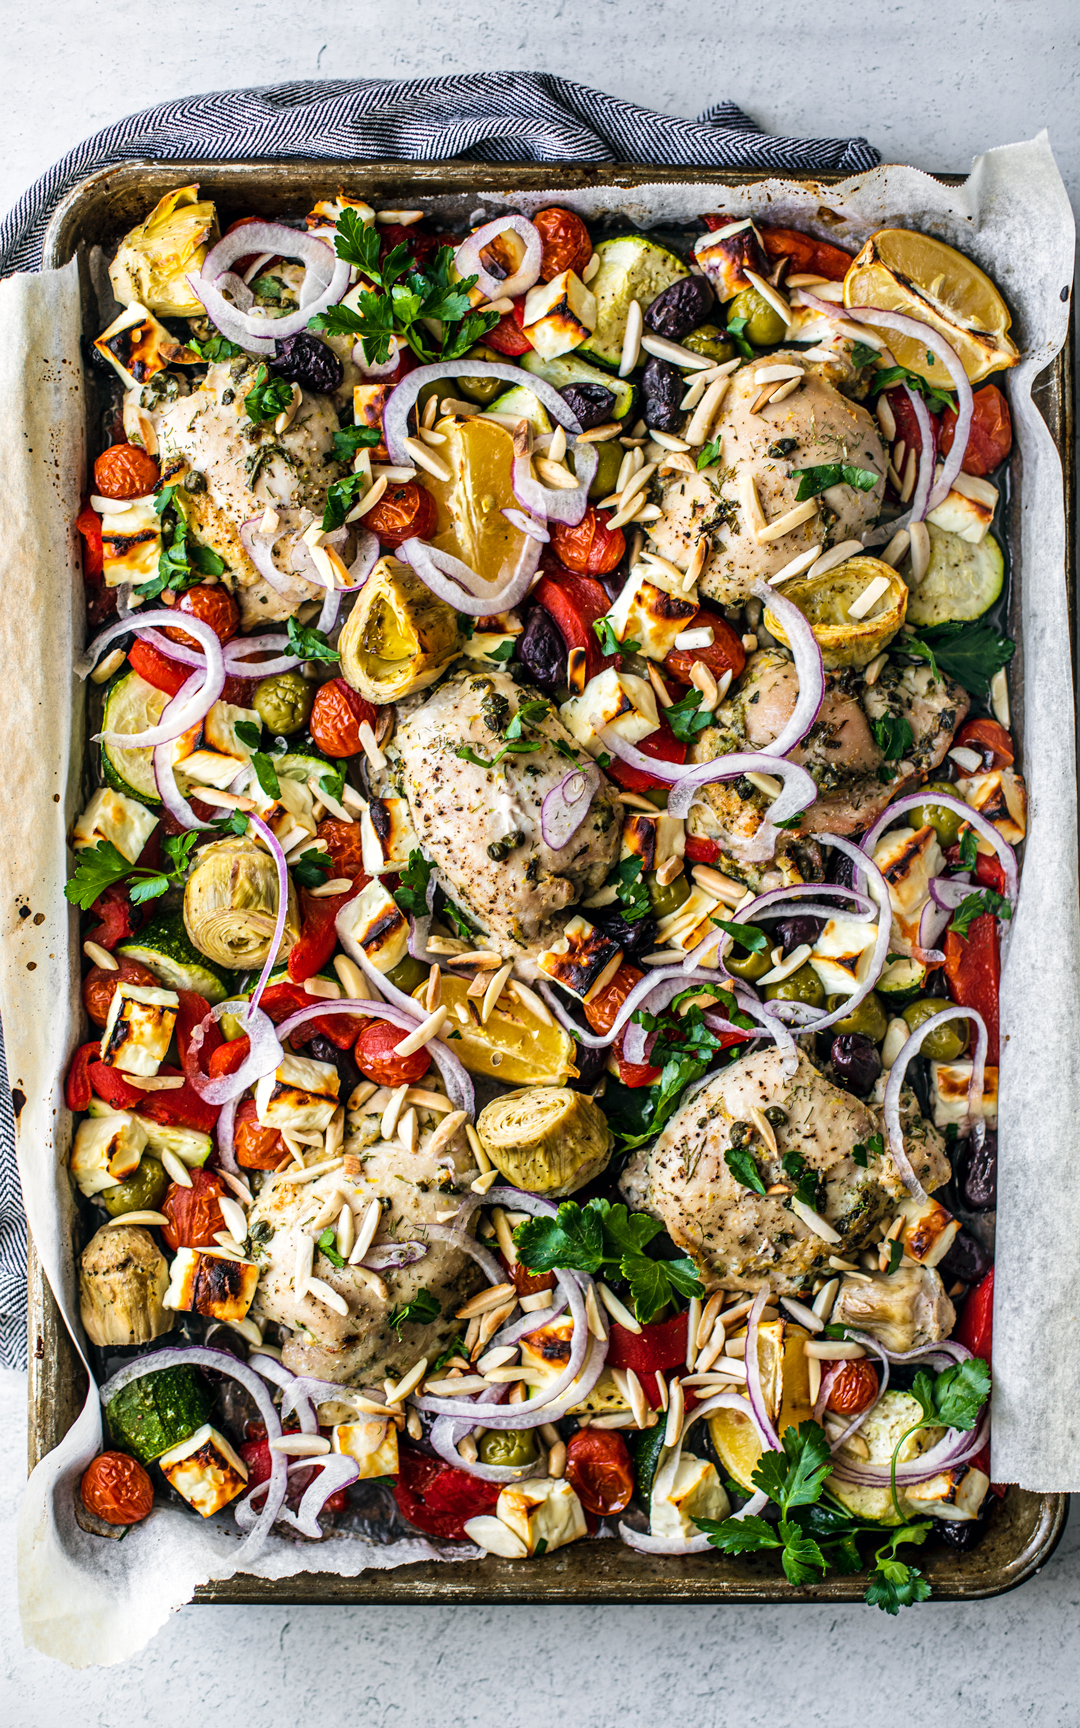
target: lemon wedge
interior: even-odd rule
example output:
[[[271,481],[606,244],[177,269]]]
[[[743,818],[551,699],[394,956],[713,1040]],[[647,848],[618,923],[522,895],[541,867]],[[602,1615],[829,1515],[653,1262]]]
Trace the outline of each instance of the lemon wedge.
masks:
[[[500,513],[504,507],[516,507],[512,481],[514,453],[511,433],[497,422],[475,417],[459,420],[447,417],[439,421],[436,430],[446,439],[435,452],[451,471],[451,479],[444,481],[425,477],[424,483],[438,503],[438,518],[432,542],[437,548],[463,560],[483,581],[496,585],[504,583],[520,559],[523,535]]]
[[[468,980],[444,971],[441,986],[441,999],[450,1012],[442,1037],[452,1039],[451,1048],[468,1072],[514,1086],[559,1085],[576,1074],[573,1039],[559,1026],[544,1024],[515,1000],[501,999],[501,1005],[492,1010],[486,1022],[481,1021],[479,1001],[467,996]],[[426,981],[413,993],[418,1001],[425,993]]]
[[[844,280],[844,305],[853,309],[861,305],[900,312],[930,324],[954,347],[972,384],[1017,363],[1020,353],[1008,334],[1012,315],[994,284],[978,266],[955,249],[932,237],[902,229],[886,229],[873,234],[854,260]],[[914,338],[897,333],[889,336],[889,345],[898,363],[922,375],[930,384],[950,389],[951,381],[946,369]]]
[[[807,1334],[804,1329],[781,1321],[763,1323],[759,1328],[758,1345],[759,1372],[766,1405],[780,1435],[792,1423],[797,1426],[813,1418],[807,1362],[803,1349]],[[737,1411],[717,1410],[707,1418],[714,1446],[724,1467],[747,1493],[756,1491],[752,1476],[763,1451],[756,1429],[750,1419]],[[698,1395],[709,1396],[703,1388]]]

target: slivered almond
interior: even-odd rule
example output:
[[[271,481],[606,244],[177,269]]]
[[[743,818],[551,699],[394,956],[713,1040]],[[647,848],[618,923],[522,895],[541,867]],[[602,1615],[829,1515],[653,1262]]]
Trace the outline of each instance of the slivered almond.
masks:
[[[429,1014],[414,1031],[406,1036],[395,1048],[396,1056],[405,1057],[417,1052],[438,1035],[447,1017],[448,1011],[445,1005],[440,1005]]]
[[[816,498],[807,500],[795,506],[761,528],[755,528],[754,536],[758,545],[767,544],[782,537],[812,519],[818,512],[818,503]]]
[[[548,486],[558,490],[571,490],[577,488],[580,482],[560,463],[542,456],[537,456],[534,460],[534,465],[540,479]]]
[[[508,961],[492,977],[484,994],[481,1010],[481,1024],[486,1024],[497,1003],[503,987],[509,978],[513,967],[513,961]]]
[[[668,692],[662,676],[651,660],[647,666],[649,680],[652,686],[659,704],[663,708],[667,708],[673,705],[673,699]]]
[[[435,478],[445,483],[452,479],[452,471],[448,465],[435,456],[429,448],[418,439],[406,437],[402,442],[404,448],[417,466],[424,469]]]

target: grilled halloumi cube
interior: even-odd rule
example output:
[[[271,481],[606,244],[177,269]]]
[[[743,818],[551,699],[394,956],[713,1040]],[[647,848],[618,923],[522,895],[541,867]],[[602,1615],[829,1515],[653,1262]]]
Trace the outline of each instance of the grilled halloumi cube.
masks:
[[[214,1145],[210,1135],[193,1129],[160,1123],[136,1111],[132,1113],[134,1120],[146,1133],[145,1149],[159,1159],[163,1151],[169,1151],[191,1169],[205,1166]],[[89,1115],[94,1118],[104,1118],[115,1114],[113,1107],[93,1096],[88,1107]]]
[[[685,852],[685,829],[682,821],[662,813],[652,816],[636,811],[630,811],[625,815],[622,831],[621,860],[637,856],[641,861],[642,876],[654,871],[673,856],[683,857]]]
[[[829,920],[814,944],[809,959],[827,994],[850,995],[864,982],[868,974],[878,933],[878,925],[846,920]]]
[[[942,530],[956,534],[961,539],[973,544],[980,544],[992,523],[999,495],[997,489],[984,478],[962,474],[957,475],[946,498],[928,514],[926,520]]]
[[[505,1487],[500,1493],[496,1508],[496,1516],[513,1531],[525,1545],[529,1554],[535,1553],[540,1543],[545,1544],[541,1552],[548,1552],[585,1536],[587,1529],[584,1513],[576,1494],[567,1480],[536,1479]]]
[[[1006,767],[983,774],[957,780],[957,791],[972,808],[993,824],[1009,844],[1015,845],[1024,839],[1026,832],[1027,802],[1025,785],[1022,778],[1014,769]]]
[[[257,711],[218,700],[212,705],[204,720],[204,742],[211,749],[224,755],[238,758],[243,762],[249,761],[252,754],[251,747],[243,743],[236,731],[237,723],[253,724],[257,730],[261,731],[262,721]]]
[[[260,1270],[254,1263],[237,1261],[215,1253],[211,1250],[180,1247],[170,1268],[170,1283],[162,1303],[165,1308],[176,1311],[192,1311],[224,1321],[242,1320],[246,1316],[254,1297]]]
[[[962,1464],[924,1481],[907,1484],[904,1489],[904,1502],[913,1510],[917,1508],[919,1516],[933,1517],[954,1521],[969,1521],[975,1519],[991,1486],[988,1476],[976,1467]]]
[[[730,1513],[730,1501],[714,1466],[706,1460],[684,1453],[680,1457],[673,1481],[665,1494],[652,1493],[650,1507],[650,1530],[653,1535],[671,1538],[687,1538],[699,1534],[694,1519],[723,1520]],[[656,1480],[662,1482],[664,1473],[662,1468]]]
[[[94,347],[115,369],[128,388],[142,386],[153,376],[174,362],[197,364],[199,357],[174,338],[169,332],[145,307],[136,302],[128,306],[94,342]]]
[[[539,283],[528,292],[525,302],[523,330],[537,353],[546,359],[553,359],[571,351],[587,339],[597,327],[597,303],[593,294],[573,271],[567,270],[545,283]]]
[[[932,1108],[935,1127],[944,1128],[953,1123],[964,1133],[968,1112],[968,1090],[974,1063],[968,1060],[949,1063],[929,1063]],[[998,1067],[987,1064],[984,1070],[983,1097],[979,1113],[988,1127],[997,1129]]]
[[[695,243],[695,257],[714,288],[720,301],[725,302],[752,285],[745,274],[746,267],[767,278],[771,266],[753,221],[748,218],[733,222],[718,230],[701,235]]]
[[[919,945],[918,935],[921,913],[930,897],[929,884],[931,879],[944,871],[945,861],[934,829],[928,825],[920,829],[898,828],[885,834],[875,845],[873,856],[887,883],[893,915],[893,932],[891,944],[894,951],[906,954]]]
[[[135,1075],[152,1076],[156,1074],[168,1050],[175,1026],[179,1007],[179,998],[175,991],[159,987],[136,985],[125,980],[120,982],[113,995],[101,1043],[101,1060],[108,1065]]]
[[[314,798],[310,787],[305,783],[282,774],[278,774],[279,792],[277,799],[262,790],[254,767],[248,763],[243,778],[237,781],[236,790],[254,802],[256,811],[288,850],[305,835],[315,835],[317,826],[314,814]]]
[[[909,1198],[898,1205],[897,1212],[905,1221],[901,1236],[904,1253],[924,1267],[935,1267],[943,1257],[959,1232],[960,1224],[935,1198],[929,1197],[924,1202]]]
[[[219,1512],[247,1488],[247,1467],[224,1436],[209,1424],[205,1424],[155,1461],[174,1489],[204,1518]]]
[[[101,516],[103,579],[106,587],[117,587],[126,582],[138,586],[157,576],[162,540],[159,519],[151,499],[137,499],[128,504],[120,503]]]
[[[211,749],[196,748],[174,762],[174,769],[178,776],[181,791],[187,793],[191,788],[200,786],[227,789],[244,770],[245,760],[235,756],[223,754]]]
[[[667,577],[658,570],[637,565],[633,568],[622,590],[606,616],[617,639],[621,641],[637,641],[645,657],[660,661],[673,649],[676,637],[687,628],[699,609],[696,593],[686,594],[673,577]]]
[[[373,428],[380,433],[380,443],[368,448],[372,460],[385,462],[388,456],[387,447],[381,438],[383,414],[395,386],[388,384],[369,383],[354,386],[353,399],[354,423],[359,426]]]
[[[140,802],[108,787],[102,787],[95,792],[73,829],[72,843],[75,850],[95,846],[102,841],[110,842],[130,863],[135,863],[158,823],[159,818]]]
[[[343,909],[345,915],[339,927],[339,937],[346,952],[355,959],[359,950],[379,972],[388,973],[408,952],[408,921],[390,894],[376,879]]]
[[[69,1163],[71,1173],[81,1193],[89,1197],[122,1181],[136,1170],[147,1141],[147,1133],[140,1117],[124,1111],[112,1111],[98,1118],[89,1118],[80,1124],[75,1136]]]
[[[715,933],[716,927],[712,922],[713,915],[726,916],[721,903],[696,884],[688,897],[677,909],[660,920],[658,924],[658,946],[673,946],[686,954],[709,933]]]
[[[571,698],[560,706],[560,715],[572,736],[595,756],[604,750],[599,734],[603,728],[609,728],[633,745],[656,730],[659,724],[655,694],[647,680],[611,667],[591,679],[580,696]]]
[[[603,934],[578,915],[567,924],[561,937],[550,948],[539,955],[537,963],[540,970],[582,1001],[587,1002],[610,982],[622,961],[622,950],[616,942]]]
[[[317,201],[305,220],[309,231],[321,237],[328,237],[324,230],[334,231],[341,216],[346,209],[355,211],[358,221],[365,227],[371,227],[375,221],[375,213],[372,207],[362,200],[352,198],[340,192],[337,198]]]
[[[363,869],[372,877],[389,872],[399,872],[407,866],[411,851],[419,847],[419,841],[412,823],[407,800],[399,797],[371,798],[360,819]]]
[[[382,1418],[358,1418],[355,1422],[335,1425],[332,1434],[333,1451],[352,1457],[358,1464],[358,1479],[362,1480],[385,1476],[397,1476],[399,1469],[398,1438],[396,1426]]]
[[[337,1067],[312,1058],[286,1054],[277,1070],[259,1080],[255,1088],[256,1117],[263,1126],[298,1132],[325,1132],[339,1102],[340,1078]]]

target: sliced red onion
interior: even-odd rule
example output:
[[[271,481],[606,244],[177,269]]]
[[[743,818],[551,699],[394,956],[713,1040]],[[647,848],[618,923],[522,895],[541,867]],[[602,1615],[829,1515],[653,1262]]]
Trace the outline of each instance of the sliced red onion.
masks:
[[[588,493],[598,468],[599,450],[595,443],[580,443],[574,436],[568,440],[568,453],[573,457],[575,477],[579,483],[573,488],[562,489],[546,486],[533,473],[530,455],[515,456],[512,477],[513,490],[518,502],[535,516],[569,525],[576,525],[581,522],[588,507]]]
[[[272,550],[276,536],[262,534],[259,528],[260,518],[251,518],[240,524],[239,535],[245,551],[258,572],[281,597],[291,602],[298,600],[298,582],[290,575],[279,570],[273,561]]]
[[[981,1108],[987,1041],[986,1027],[982,1016],[973,1009],[956,1006],[946,1008],[920,1024],[903,1045],[889,1073],[883,1100],[883,1111],[889,1150],[898,1173],[912,1197],[922,1203],[929,1199],[906,1154],[899,1112],[900,1095],[908,1064],[919,1052],[926,1035],[954,1019],[968,1019],[975,1027],[977,1036],[968,1093],[968,1123],[970,1127]]]
[[[602,783],[602,775],[594,763],[587,767],[571,769],[544,797],[541,808],[541,831],[544,842],[552,851],[560,851],[566,847],[587,817],[593,800]]]
[[[251,811],[248,816],[250,826],[259,834],[274,860],[277,870],[278,904],[275,926],[268,953],[255,988],[250,998],[249,1013],[258,1007],[261,996],[276,963],[284,933],[288,906],[289,882],[288,868],[284,853],[276,836],[264,821]]]
[[[783,757],[803,739],[817,717],[825,694],[825,679],[822,654],[810,622],[795,603],[760,580],[753,584],[752,593],[769,607],[787,635],[799,683],[798,696],[790,718],[776,739],[760,748],[763,755]]]
[[[492,1253],[486,1249],[469,1233],[457,1231],[452,1225],[429,1224],[425,1226],[430,1235],[455,1247],[465,1253],[477,1263],[492,1286],[502,1283],[506,1279],[503,1269]]]
[[[488,1190],[481,1203],[487,1206],[498,1205],[510,1209],[529,1213],[535,1217],[552,1218],[557,1215],[558,1205],[544,1197],[511,1187],[498,1186]],[[587,1275],[574,1273],[564,1273],[560,1275],[583,1278]]]
[[[286,1410],[284,1398],[282,1404],[282,1414],[287,1417],[294,1409],[299,1420],[301,1431],[305,1433],[317,1433],[319,1425],[316,1412],[309,1398],[296,1392],[297,1378],[293,1372],[274,1358],[260,1354],[254,1347],[249,1356],[250,1365],[266,1379],[285,1391],[289,1397],[289,1406]]]
[[[912,497],[909,515],[903,526],[923,520],[927,512],[934,471],[935,445],[933,431],[928,409],[921,393],[913,390],[905,383],[903,387],[919,427],[920,439],[920,453],[917,477]],[[897,531],[898,524],[894,522],[888,525],[892,534]]]
[[[955,1468],[973,1458],[986,1443],[990,1425],[988,1408],[984,1406],[974,1432],[949,1429],[940,1441],[916,1460],[898,1464],[896,1470],[896,1482],[898,1486],[928,1481],[943,1471]],[[858,1486],[875,1487],[888,1486],[891,1480],[891,1465],[875,1465],[864,1461],[845,1459],[835,1465],[835,1474],[840,1479]]]
[[[489,221],[467,237],[458,247],[454,259],[455,268],[461,277],[476,276],[476,287],[489,299],[519,297],[536,283],[540,273],[542,254],[542,238],[534,224],[522,215],[514,213]],[[513,232],[524,242],[524,253],[516,270],[508,277],[499,279],[488,272],[481,260],[480,251],[505,232]]]
[[[314,316],[342,298],[350,285],[351,270],[347,261],[337,258],[330,246],[309,233],[274,223],[256,222],[226,234],[206,256],[200,273],[188,273],[187,280],[219,331],[250,351],[270,356],[275,352],[277,341],[306,329]],[[299,259],[306,265],[297,310],[278,319],[259,316],[230,304],[216,286],[219,277],[239,258],[250,253],[253,247],[282,257]]]
[[[940,964],[944,959],[944,954],[937,949],[938,940],[948,925],[951,915],[951,911],[938,905],[930,897],[921,911],[918,929],[918,937],[919,957],[924,964]],[[927,955],[934,955],[934,960],[927,961]]]
[[[180,792],[175,780],[173,760],[174,741],[157,745],[153,751],[152,761],[155,783],[163,805],[180,825],[185,830],[207,830],[211,825],[196,818],[189,802]],[[162,713],[161,725],[169,725],[171,711],[175,708],[182,712],[193,696],[203,687],[205,672],[194,671],[178,692],[168,703]]]
[[[1004,870],[1006,895],[1011,907],[1015,910],[1018,892],[1018,872],[1014,851],[990,822],[962,799],[934,791],[932,802],[953,811],[964,819],[980,836],[993,846]],[[864,855],[871,858],[877,842],[885,831],[901,815],[926,803],[926,793],[922,792],[899,798],[887,806],[878,819],[862,838],[861,848]],[[858,869],[855,876],[858,887]],[[827,840],[822,834],[818,839]]]
[[[492,1349],[516,1344],[526,1337],[545,1327],[564,1313],[567,1307],[566,1298],[554,1300],[550,1307],[534,1311],[508,1323],[491,1340],[488,1348]]]
[[[664,993],[663,1007],[677,994],[689,987],[690,981],[684,965],[678,965],[668,969],[659,969],[647,974],[635,984],[620,1007],[610,1028],[603,1034],[591,1032],[574,1020],[546,980],[539,980],[539,990],[561,1024],[585,1049],[609,1048],[636,1011],[655,995],[658,1003]],[[726,976],[715,970],[700,969],[695,975],[695,981],[699,979],[726,987],[729,981]]]
[[[232,998],[211,1007],[207,1015],[193,1030],[184,1052],[184,1071],[188,1081],[204,1102],[212,1106],[221,1106],[236,1102],[248,1088],[280,1066],[281,1051],[276,1028],[265,1013],[253,1002],[240,998]],[[236,1073],[214,1077],[207,1076],[201,1070],[199,1056],[210,1024],[219,1022],[227,1013],[243,1022],[250,1041],[249,1053]]]
[[[824,1364],[817,1397],[812,1408],[813,1421],[823,1423],[824,1413],[833,1384],[847,1363],[838,1361]]]
[[[397,1242],[375,1245],[370,1248],[361,1263],[367,1270],[378,1271],[398,1268],[412,1264],[426,1256],[428,1249],[425,1244],[419,1241],[411,1240],[403,1242]]]
[[[666,810],[671,815],[684,820],[700,788],[713,782],[740,778],[750,772],[765,773],[781,778],[784,783],[782,791],[769,808],[768,822],[771,827],[800,813],[813,803],[817,796],[817,787],[807,769],[782,757],[776,757],[761,751],[732,753],[689,767],[648,757],[607,726],[598,734],[605,749],[639,771],[671,783],[673,787]]]
[[[531,536],[543,544],[550,542],[550,535],[540,522],[527,512],[511,507],[503,507],[500,513],[520,532]]]
[[[506,364],[463,359],[454,361],[440,361],[417,369],[407,375],[393,390],[383,416],[384,435],[391,461],[395,465],[413,466],[403,442],[409,434],[408,417],[420,393],[427,384],[458,377],[476,377],[497,379],[518,387],[524,386],[545,406],[556,422],[575,435],[582,431],[581,424],[559,392],[544,380],[531,374],[526,377],[520,367]]]
[[[926,1362],[937,1370],[971,1358],[972,1352],[953,1338],[920,1346],[905,1352],[892,1351],[866,1333],[847,1327],[844,1334],[848,1339],[874,1349],[887,1363]]]
[[[880,1401],[888,1387],[890,1374],[890,1364],[888,1356],[880,1345],[866,1334],[859,1334],[859,1341],[864,1347],[877,1355],[881,1362],[881,1372],[878,1382],[878,1389],[870,1404],[860,1411],[830,1446],[830,1450],[835,1453],[861,1428]],[[820,1422],[819,1407],[823,1413],[834,1380],[847,1364],[841,1362],[830,1365],[830,1370],[835,1369],[837,1373],[829,1372],[823,1375],[819,1397],[814,1406],[814,1419]]]
[[[234,1175],[241,1175],[235,1156],[234,1143],[235,1121],[238,1099],[231,1099],[223,1105],[219,1114],[215,1130],[218,1159],[221,1168]]]
[[[129,734],[104,731],[94,735],[94,740],[128,749],[153,748],[160,744],[171,742],[202,721],[222,692],[226,677],[221,643],[215,632],[199,618],[185,612],[182,627],[203,645],[205,656],[205,671],[201,680],[193,685],[190,679],[184,687],[184,693],[191,689],[194,693],[185,695],[184,703],[170,702],[158,725],[142,732]],[[102,644],[116,635],[128,633],[142,634],[142,629],[127,619],[100,636],[87,652],[95,657]],[[144,623],[176,622],[165,609],[145,615]]]
[[[440,1416],[433,1425],[429,1437],[431,1446],[445,1461],[477,1479],[499,1483],[520,1481],[539,1474],[542,1468],[542,1454],[525,1466],[488,1466],[478,1461],[470,1462],[461,1456],[456,1448],[464,1435],[477,1425],[476,1420]],[[497,1385],[479,1394],[475,1400],[476,1415],[482,1418],[485,1412],[502,1403],[509,1393],[509,1385]]]
[[[287,637],[274,635],[260,638],[235,638],[225,649],[225,663],[227,674],[241,678],[262,679],[295,669],[300,663],[299,657],[290,652],[284,652],[277,657],[250,664],[251,656],[257,653],[267,653],[277,646],[289,646]]]
[[[290,1016],[275,1029],[280,1043],[298,1027],[314,1017],[344,1013],[386,1020],[408,1032],[415,1030],[423,1016],[419,1004],[413,1002],[408,1012],[393,1004],[360,999],[347,998],[339,1000],[318,1000],[313,1005]],[[438,1066],[449,1097],[456,1109],[464,1109],[471,1118],[475,1115],[475,1098],[471,1080],[457,1058],[440,1038],[435,1038],[426,1046]],[[376,974],[381,984],[383,976]]]
[[[524,599],[538,570],[542,548],[539,541],[528,535],[522,537],[522,545],[516,570],[499,586],[486,588],[484,594],[477,594],[473,586],[480,580],[462,561],[416,537],[410,537],[397,548],[400,555],[434,594],[457,611],[472,617],[482,617],[508,611]],[[467,587],[460,586],[467,576],[470,580]]]
[[[950,912],[956,909],[969,894],[976,890],[972,889],[970,873],[964,872],[953,877],[936,877],[931,879],[928,884],[930,896],[937,906]]]
[[[305,1490],[296,1514],[284,1507],[277,1519],[310,1539],[320,1539],[324,1533],[317,1520],[319,1514],[332,1494],[356,1481],[359,1475],[359,1464],[348,1454],[332,1453],[313,1459],[304,1459],[288,1467],[290,1471],[315,1468],[315,1478]]]
[[[747,1318],[745,1357],[747,1380],[747,1394],[755,1427],[764,1449],[781,1450],[781,1444],[766,1405],[761,1381],[758,1357],[758,1330],[761,1314],[771,1293],[767,1280],[756,1296]]]

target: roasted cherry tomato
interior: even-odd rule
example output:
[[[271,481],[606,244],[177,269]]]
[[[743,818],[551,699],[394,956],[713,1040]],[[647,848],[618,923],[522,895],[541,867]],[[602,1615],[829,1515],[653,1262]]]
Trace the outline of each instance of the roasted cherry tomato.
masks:
[[[611,530],[607,525],[613,512],[589,506],[579,524],[575,526],[557,522],[550,523],[553,550],[563,566],[572,571],[595,576],[607,574],[616,568],[625,550],[625,538],[622,529]]]
[[[374,730],[378,711],[341,677],[322,683],[315,698],[309,722],[309,729],[317,745],[329,756],[340,758],[356,754],[362,750],[359,728],[365,722]]]
[[[154,1494],[149,1475],[138,1460],[126,1454],[115,1451],[106,1451],[96,1457],[83,1475],[80,1487],[81,1498],[87,1510],[110,1525],[131,1526],[145,1519],[153,1508]]]
[[[101,921],[87,932],[87,938],[110,951],[121,941],[131,936],[134,930],[134,916],[127,889],[123,884],[117,883],[104,889],[92,906],[91,911]]]
[[[306,887],[300,889],[301,935],[290,951],[287,964],[290,980],[300,983],[318,973],[330,958],[337,945],[335,921],[342,908],[362,890],[362,884],[354,882],[353,887],[339,895],[315,898]]]
[[[601,1033],[609,1031],[620,1009],[633,988],[644,976],[642,969],[625,962],[619,968],[611,982],[585,1006],[585,1016],[593,1031]],[[613,1042],[612,1050],[619,1067],[619,1077],[623,1084],[633,1088],[652,1084],[660,1078],[662,1070],[647,1063],[631,1064],[622,1059],[622,1046],[625,1028]]]
[[[654,1408],[659,1407],[660,1399],[657,1378],[675,1368],[684,1366],[687,1353],[688,1314],[684,1312],[662,1321],[654,1321],[644,1326],[638,1335],[612,1321],[609,1333],[608,1364],[613,1367],[633,1370],[641,1382],[647,1398]]]
[[[145,966],[121,956],[116,970],[110,970],[97,966],[93,967],[83,980],[82,991],[84,1007],[92,1023],[103,1028],[106,1023],[110,1006],[117,987],[121,981],[144,986],[158,987],[160,981]]]
[[[633,1469],[626,1443],[620,1434],[611,1430],[604,1431],[589,1427],[574,1434],[567,1443],[566,1476],[585,1510],[597,1516],[607,1516],[625,1509],[632,1495],[634,1483]]]
[[[90,1065],[100,1059],[100,1041],[93,1041],[80,1046],[71,1060],[65,1082],[65,1101],[72,1112],[82,1113],[88,1109],[93,1093],[89,1072]]]
[[[210,627],[224,646],[239,632],[240,618],[238,605],[230,593],[221,584],[200,584],[186,590],[177,601],[175,611],[188,612]],[[199,649],[200,644],[183,630],[167,625],[163,631],[167,637],[186,647]]]
[[[1013,438],[1010,411],[1005,397],[995,384],[987,384],[974,393],[974,412],[961,471],[974,476],[986,477],[1010,454]],[[953,409],[945,409],[941,421],[940,451],[944,454],[951,450],[957,417]]]
[[[524,311],[524,296],[514,301],[513,311],[502,316],[497,324],[483,336],[483,343],[498,353],[511,358],[518,357],[532,350],[532,343],[523,331]]]
[[[336,818],[326,818],[317,825],[316,835],[333,862],[334,874],[355,879],[363,874],[364,880],[361,886],[366,886],[370,878],[364,874],[360,826],[358,822],[348,823]]]
[[[244,1168],[275,1171],[290,1155],[279,1131],[262,1126],[257,1119],[254,1099],[245,1099],[237,1109],[234,1127],[234,1149],[238,1165]]]
[[[97,494],[108,499],[123,500],[143,497],[153,491],[160,479],[160,470],[156,459],[139,446],[128,443],[118,443],[109,448],[96,458],[94,465],[94,489]]]
[[[471,1518],[494,1511],[500,1491],[499,1484],[486,1482],[407,1446],[402,1446],[399,1451],[400,1475],[394,1489],[397,1506],[407,1521],[428,1534],[447,1539],[468,1540],[463,1526]]]
[[[75,521],[75,525],[83,540],[83,567],[84,577],[88,580],[100,579],[103,569],[103,546],[101,524],[101,517],[87,504],[80,512]]]
[[[707,838],[687,834],[685,840],[685,858],[688,863],[713,865],[717,865],[723,856],[721,848],[718,843]]]
[[[879,1382],[877,1371],[873,1363],[865,1359],[857,1359],[842,1363],[832,1383],[826,1403],[827,1409],[844,1416],[854,1416],[867,1409],[877,1396]]]
[[[542,245],[540,276],[546,283],[566,270],[572,270],[580,277],[593,253],[592,242],[585,224],[578,215],[561,207],[550,207],[534,214],[533,223],[541,235]]]
[[[990,768],[1000,768],[1010,766],[1014,763],[1014,749],[1009,732],[995,720],[988,718],[967,720],[957,733],[954,744],[991,754]]]
[[[610,600],[601,583],[593,577],[564,569],[552,561],[544,567],[544,573],[532,591],[532,598],[554,619],[568,651],[573,648],[585,650],[587,678],[591,678],[614,661],[603,656],[592,624],[610,609]]]
[[[176,695],[190,676],[192,668],[181,663],[170,659],[151,644],[137,638],[132,644],[128,656],[131,667],[156,688],[172,695]],[[174,637],[185,633],[173,632]]]
[[[662,718],[659,728],[634,746],[642,755],[662,761],[681,764],[685,762],[688,746],[676,739],[668,724]],[[670,782],[627,764],[614,756],[606,772],[626,790],[642,793],[655,789],[670,790]]]
[[[189,1189],[173,1182],[160,1209],[170,1222],[160,1227],[168,1248],[174,1252],[183,1247],[194,1248],[215,1246],[214,1235],[227,1229],[218,1201],[227,1192],[219,1176],[204,1169],[191,1169],[192,1185]]]
[[[437,517],[437,506],[434,496],[417,482],[411,481],[389,487],[380,500],[370,509],[364,520],[365,526],[371,530],[384,548],[397,549],[404,540],[414,537],[427,540],[435,528]]]
[[[431,1067],[431,1055],[426,1047],[404,1057],[397,1056],[395,1046],[403,1040],[401,1028],[380,1020],[368,1020],[361,1030],[354,1049],[354,1057],[364,1076],[380,1085],[395,1087],[405,1084],[416,1084]]]
[[[729,670],[733,679],[741,675],[746,663],[746,655],[740,637],[718,612],[702,608],[685,628],[690,629],[709,627],[713,632],[713,643],[700,648],[669,651],[664,661],[664,669],[686,684],[690,683],[694,665],[700,663],[706,666],[718,681]]]

